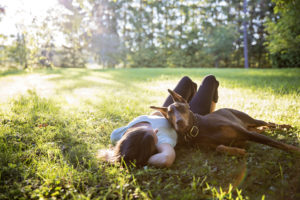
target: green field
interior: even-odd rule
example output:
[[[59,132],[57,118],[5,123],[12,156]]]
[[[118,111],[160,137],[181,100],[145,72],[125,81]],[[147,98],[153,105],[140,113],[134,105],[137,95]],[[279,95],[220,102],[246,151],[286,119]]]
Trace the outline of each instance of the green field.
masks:
[[[54,70],[14,71],[0,71],[0,199],[166,199],[295,199],[300,199],[300,157],[283,151],[258,144],[248,143],[246,157],[240,158],[219,154],[215,152],[188,148],[176,148],[176,161],[170,169],[160,169],[149,166],[141,169],[128,169],[98,161],[95,157],[96,150],[110,147],[110,134],[112,130],[126,124],[136,116],[153,112],[148,107],[152,105],[161,105],[167,95],[167,88],[173,88],[182,76],[187,75],[199,84],[205,75],[214,74],[220,82],[218,108],[229,107],[243,111],[256,118],[281,124],[291,124],[293,128],[287,131],[266,131],[266,135],[300,147],[300,69],[270,69],[266,70],[222,69],[131,69],[109,70],[67,69],[52,69]]]

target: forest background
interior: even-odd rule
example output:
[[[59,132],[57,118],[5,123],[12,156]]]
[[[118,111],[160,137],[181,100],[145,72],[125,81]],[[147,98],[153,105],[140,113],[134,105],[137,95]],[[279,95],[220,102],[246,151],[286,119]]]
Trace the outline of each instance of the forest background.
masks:
[[[30,22],[26,24],[20,20],[14,24],[15,31],[8,33],[3,23],[0,32],[0,65],[1,69],[14,68],[23,69],[41,67],[75,67],[112,68],[155,67],[214,67],[218,68],[231,67],[247,67],[245,63],[245,55],[248,55],[248,66],[252,68],[265,68],[300,67],[300,0],[250,0],[246,1],[232,0],[162,0],[158,1],[150,0],[58,0],[56,4],[45,11],[43,17],[31,15]],[[13,7],[12,4],[7,5],[4,0],[0,5],[0,25],[8,18],[8,14]],[[16,14],[21,16],[27,10],[18,10]],[[246,46],[248,51],[244,53]]]

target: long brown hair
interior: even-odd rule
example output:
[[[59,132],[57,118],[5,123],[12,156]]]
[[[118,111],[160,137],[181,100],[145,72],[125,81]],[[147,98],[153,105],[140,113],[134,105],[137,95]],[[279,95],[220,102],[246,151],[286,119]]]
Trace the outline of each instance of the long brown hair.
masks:
[[[145,130],[139,127],[135,127],[127,130],[122,137],[117,143],[112,154],[109,155],[109,152],[104,153],[105,155],[98,155],[98,157],[101,157],[110,162],[116,162],[114,161],[121,162],[122,160],[127,164],[132,164],[138,166],[138,167],[147,165],[148,160],[153,154],[157,153],[157,150],[153,136]]]

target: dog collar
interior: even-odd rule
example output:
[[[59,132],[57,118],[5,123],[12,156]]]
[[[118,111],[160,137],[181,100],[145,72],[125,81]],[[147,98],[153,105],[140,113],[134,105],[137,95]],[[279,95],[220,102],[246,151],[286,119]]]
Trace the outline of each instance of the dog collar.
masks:
[[[191,137],[195,137],[199,134],[199,130],[198,127],[193,125],[190,131],[189,130],[189,134]]]
[[[197,137],[197,136],[199,133],[199,128],[196,126],[195,121],[196,121],[194,117],[194,115],[192,115],[193,117],[193,125],[190,130],[189,130],[187,134],[185,134],[184,138],[187,142],[188,141],[196,137]]]

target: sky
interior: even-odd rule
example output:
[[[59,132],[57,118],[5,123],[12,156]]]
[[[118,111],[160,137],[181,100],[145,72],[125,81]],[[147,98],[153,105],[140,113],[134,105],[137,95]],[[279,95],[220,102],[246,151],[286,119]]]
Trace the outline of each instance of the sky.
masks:
[[[0,33],[3,34],[8,35],[16,33],[17,29],[16,28],[16,24],[22,24],[27,25],[31,24],[32,21],[34,17],[41,18],[45,17],[45,14],[48,9],[53,7],[58,6],[58,0],[0,0],[0,5],[5,8],[5,15],[1,17],[2,19],[0,22]]]

